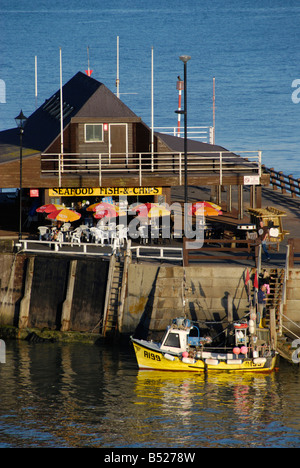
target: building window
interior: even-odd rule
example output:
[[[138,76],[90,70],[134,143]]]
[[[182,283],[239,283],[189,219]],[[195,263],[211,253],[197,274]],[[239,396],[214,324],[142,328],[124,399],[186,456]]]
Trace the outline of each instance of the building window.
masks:
[[[85,124],[85,142],[99,142],[103,141],[103,125],[101,124]]]

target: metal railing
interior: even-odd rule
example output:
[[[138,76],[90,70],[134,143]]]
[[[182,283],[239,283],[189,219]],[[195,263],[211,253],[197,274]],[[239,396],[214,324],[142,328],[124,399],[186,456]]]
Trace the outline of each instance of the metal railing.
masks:
[[[211,144],[215,143],[214,142],[214,126],[197,126],[193,127],[187,127],[187,138],[197,140]],[[180,128],[173,126],[175,127],[154,127],[154,131],[175,136],[183,138],[184,136],[184,129]]]
[[[166,152],[162,153],[144,152],[142,153],[124,153],[120,154],[104,153],[66,153],[62,154],[54,153],[43,153],[41,163],[41,172],[45,175],[50,174],[58,177],[60,187],[64,174],[77,174],[89,174],[98,176],[99,186],[102,186],[102,179],[109,174],[119,175],[126,174],[137,176],[140,185],[143,185],[143,178],[152,174],[166,175],[171,174],[178,177],[178,185],[183,185],[184,177],[184,153],[180,152]],[[223,181],[223,175],[229,172],[238,172],[247,175],[256,175],[261,176],[261,151],[243,151],[238,154],[228,151],[193,152],[188,153],[187,169],[189,174],[205,172],[213,173],[218,175],[220,186]]]
[[[132,246],[130,249],[132,254],[135,254],[134,258],[138,261],[141,259],[146,260],[158,260],[162,261],[166,260],[171,261],[176,261],[183,262],[183,249],[174,247],[152,246]]]
[[[50,241],[32,240],[26,239],[19,241],[22,246],[21,250],[25,252],[36,253],[45,254],[43,253],[58,254],[56,253],[67,255],[87,255],[103,257],[110,257],[113,252],[113,246],[109,245],[110,248],[106,249],[101,248],[100,244],[82,242],[78,243],[64,242]]]
[[[51,241],[32,240],[26,239],[20,241],[22,247],[22,251],[26,252],[43,254],[45,253],[52,254],[75,255],[87,255],[103,257],[111,257],[114,252],[114,246],[111,244],[106,244],[102,246],[99,244],[83,242],[78,243]],[[140,260],[165,260],[182,262],[183,259],[182,248],[168,246],[148,246],[142,245],[136,246],[132,246],[130,240],[128,240],[128,247],[127,249],[133,259]]]

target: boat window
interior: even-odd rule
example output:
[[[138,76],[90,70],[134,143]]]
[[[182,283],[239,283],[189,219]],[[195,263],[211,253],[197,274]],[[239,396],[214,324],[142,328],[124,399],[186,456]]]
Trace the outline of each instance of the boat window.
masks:
[[[175,347],[180,348],[180,343],[179,334],[177,333],[170,333],[166,340],[164,344],[164,346]]]

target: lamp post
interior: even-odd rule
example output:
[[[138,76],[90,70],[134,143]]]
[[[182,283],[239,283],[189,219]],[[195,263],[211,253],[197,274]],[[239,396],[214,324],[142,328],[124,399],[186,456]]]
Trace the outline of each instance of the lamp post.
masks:
[[[24,127],[26,123],[27,119],[21,110],[19,115],[15,118],[16,123],[19,129],[20,139],[20,185],[19,204],[19,242],[22,238],[22,149],[23,139]]]
[[[188,172],[187,165],[187,63],[191,58],[191,56],[186,55],[182,55],[178,58],[184,63],[184,110],[174,111],[179,114],[184,114],[184,229],[187,235],[188,220],[187,222],[187,214],[188,192],[188,183],[187,176]]]
[[[187,63],[191,58],[191,57],[187,55],[183,55],[178,58],[183,62],[184,66],[184,110],[180,110],[176,111],[175,112],[179,114],[184,114],[184,202],[186,205],[188,201],[188,197],[187,170]]]
[[[187,55],[183,55],[179,57],[182,62],[183,62],[184,66],[184,182],[185,188],[184,201],[186,205],[188,203],[188,199],[187,170],[187,63],[191,58],[191,57]]]

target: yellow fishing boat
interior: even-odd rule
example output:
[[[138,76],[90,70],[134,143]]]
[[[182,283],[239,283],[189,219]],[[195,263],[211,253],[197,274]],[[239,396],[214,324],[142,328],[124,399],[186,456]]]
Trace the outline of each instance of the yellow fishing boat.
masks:
[[[139,369],[149,369],[165,371],[203,372],[210,371],[266,372],[272,372],[275,368],[277,355],[273,349],[266,343],[258,345],[253,324],[246,322],[234,324],[234,346],[230,349],[212,348],[212,339],[209,337],[200,337],[199,328],[191,323],[188,319],[182,318],[178,318],[173,320],[172,324],[167,329],[161,341],[159,342],[148,341],[131,337]],[[194,337],[196,329],[199,335]]]

